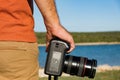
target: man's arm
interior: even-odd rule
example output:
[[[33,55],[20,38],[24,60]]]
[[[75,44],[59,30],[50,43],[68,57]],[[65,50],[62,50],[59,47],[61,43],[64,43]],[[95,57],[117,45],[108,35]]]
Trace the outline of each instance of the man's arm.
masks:
[[[70,43],[70,47],[71,47],[69,51],[67,52],[71,52],[74,48],[75,47],[73,38],[72,37],[67,30],[63,28],[63,27],[60,23],[60,21],[57,13],[55,4],[54,0],[35,0],[36,3],[38,7],[41,12],[44,19],[44,21],[47,31],[47,48],[49,44],[49,42],[53,37],[54,36],[64,40]]]

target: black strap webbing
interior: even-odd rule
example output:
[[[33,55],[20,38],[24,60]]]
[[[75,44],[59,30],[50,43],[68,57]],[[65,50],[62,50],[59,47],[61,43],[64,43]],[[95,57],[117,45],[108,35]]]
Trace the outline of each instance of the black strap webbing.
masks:
[[[27,0],[32,12],[33,14],[33,0]]]
[[[58,80],[58,76],[54,76],[54,80]],[[51,78],[51,75],[49,75],[48,80],[51,80],[52,76]]]

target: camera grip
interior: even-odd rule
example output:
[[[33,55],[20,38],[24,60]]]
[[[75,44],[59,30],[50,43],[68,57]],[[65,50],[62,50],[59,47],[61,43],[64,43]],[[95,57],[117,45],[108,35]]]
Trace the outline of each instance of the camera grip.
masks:
[[[62,74],[62,70],[65,56],[65,53],[69,47],[67,43],[59,39],[55,39],[51,40],[48,51],[46,64],[45,67],[45,74],[59,76]]]

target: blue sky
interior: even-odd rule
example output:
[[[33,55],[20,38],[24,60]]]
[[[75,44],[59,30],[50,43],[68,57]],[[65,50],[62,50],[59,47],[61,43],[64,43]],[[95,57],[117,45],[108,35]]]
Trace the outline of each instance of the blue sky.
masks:
[[[110,31],[120,31],[120,0],[55,0],[56,2],[57,9],[60,19],[60,20],[62,24],[68,31],[73,32],[93,32]],[[37,7],[34,4],[34,11],[35,27],[35,31],[38,32],[42,32],[46,31],[43,21],[42,17]]]

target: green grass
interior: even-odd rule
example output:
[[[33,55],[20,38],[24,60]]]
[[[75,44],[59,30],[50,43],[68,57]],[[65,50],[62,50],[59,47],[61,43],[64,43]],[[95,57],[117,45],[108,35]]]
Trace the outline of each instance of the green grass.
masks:
[[[72,33],[73,36],[76,43],[87,42],[120,42],[120,32],[95,32],[93,33]]]
[[[37,40],[38,43],[41,44],[45,44],[46,42],[46,33],[44,32],[36,32]]]
[[[120,70],[116,71],[118,70],[114,71],[109,71],[105,72],[97,73],[94,79],[90,79],[85,77],[85,78],[73,76],[67,77],[62,77],[64,76],[58,78],[60,79],[57,80],[120,80]],[[48,80],[45,76],[44,78],[40,78],[39,80]]]
[[[80,43],[95,42],[120,42],[120,32],[91,32],[85,33],[75,32],[71,32],[72,35],[74,39],[75,43]],[[38,43],[43,44],[45,44],[46,40],[46,33],[45,32],[39,33],[41,32],[37,32],[36,34],[38,41]]]

